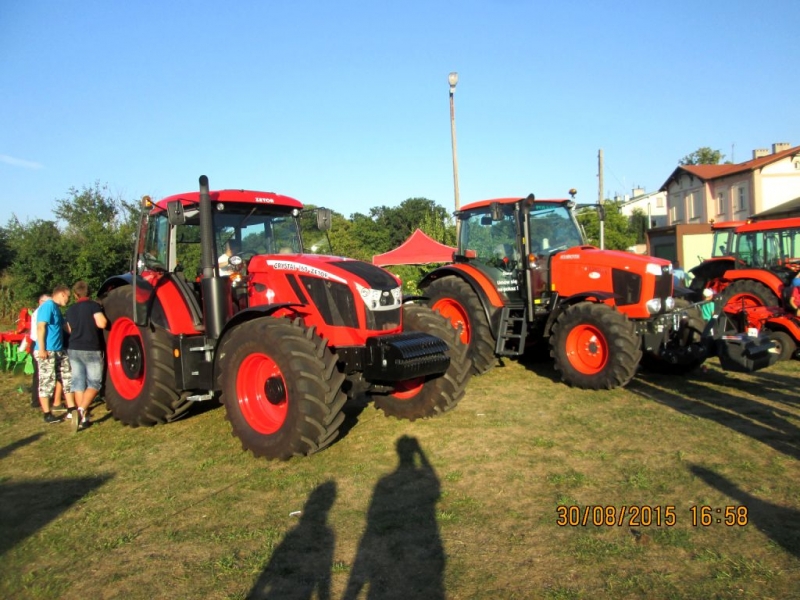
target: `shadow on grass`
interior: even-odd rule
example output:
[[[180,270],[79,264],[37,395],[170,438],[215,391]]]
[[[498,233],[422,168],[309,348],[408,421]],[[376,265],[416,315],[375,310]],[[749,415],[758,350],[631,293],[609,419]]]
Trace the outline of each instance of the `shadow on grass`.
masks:
[[[382,478],[375,487],[368,511],[366,528],[360,541],[343,600],[358,598],[365,585],[369,587],[368,599],[405,598],[440,600],[444,598],[443,578],[445,557],[436,519],[436,504],[440,495],[440,482],[416,438],[403,435],[396,443],[399,463],[395,470]]]
[[[351,600],[364,596],[372,600],[395,598],[441,600],[445,598],[443,583],[445,557],[436,518],[436,504],[440,495],[440,481],[415,437],[403,436],[397,440],[398,466],[394,471],[381,478],[375,487],[368,511],[366,527],[361,539],[343,598]],[[335,536],[327,520],[336,497],[336,483],[328,480],[311,493],[302,513],[299,524],[286,534],[247,596],[251,600],[308,600],[312,598],[330,598],[330,592]]]
[[[53,520],[87,494],[98,488],[111,479],[111,475],[71,479],[61,479],[46,481],[8,482],[0,485],[0,556]]]
[[[776,543],[795,556],[800,556],[800,511],[780,506],[766,502],[742,490],[731,481],[715,472],[693,464],[690,468],[691,472],[711,486],[734,500],[740,505],[747,507],[748,524],[754,525]]]
[[[711,420],[769,446],[793,458],[800,458],[800,429],[787,419],[799,416],[756,400],[724,392],[710,387],[695,379],[683,378],[678,379],[661,376],[640,375],[627,386],[628,391],[665,405],[684,414]],[[736,380],[736,390],[747,391],[746,387],[752,387],[751,394],[766,397],[765,388]],[[783,402],[795,396],[789,394],[787,387],[768,394],[770,399]],[[724,373],[720,375],[709,373],[708,382],[725,383]],[[671,389],[658,388],[659,384]]]
[[[336,484],[331,480],[317,487],[310,495],[303,509],[299,524],[286,534],[283,540],[273,553],[268,564],[246,597],[252,600],[308,600],[315,596],[321,599],[330,597],[331,571],[335,540],[335,534],[327,522],[328,514],[336,498]]]
[[[39,432],[17,441],[11,443],[1,448],[0,449],[0,459],[5,458],[16,450],[34,442],[44,435],[43,433]]]

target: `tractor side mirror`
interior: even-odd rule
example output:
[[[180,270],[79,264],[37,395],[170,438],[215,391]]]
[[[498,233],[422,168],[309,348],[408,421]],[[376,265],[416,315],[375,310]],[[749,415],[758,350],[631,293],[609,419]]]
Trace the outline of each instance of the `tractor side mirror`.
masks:
[[[332,213],[331,209],[325,208],[318,208],[316,214],[317,228],[321,231],[330,231],[332,224]]]
[[[503,221],[503,212],[500,203],[496,202],[492,202],[490,205],[491,215],[493,221]]]
[[[167,203],[168,220],[171,226],[185,225],[186,219],[182,202],[179,200],[174,200]]]

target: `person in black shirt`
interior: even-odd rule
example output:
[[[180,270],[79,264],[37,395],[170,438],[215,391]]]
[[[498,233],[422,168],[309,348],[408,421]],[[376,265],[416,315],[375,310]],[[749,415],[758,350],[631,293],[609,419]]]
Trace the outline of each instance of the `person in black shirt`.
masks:
[[[72,367],[72,390],[75,394],[78,413],[74,426],[76,430],[86,428],[89,424],[88,409],[101,388],[103,373],[103,348],[102,331],[107,325],[107,319],[100,304],[90,299],[88,284],[84,281],[79,281],[74,284],[72,289],[76,302],[66,310],[66,318],[70,339],[68,353]]]

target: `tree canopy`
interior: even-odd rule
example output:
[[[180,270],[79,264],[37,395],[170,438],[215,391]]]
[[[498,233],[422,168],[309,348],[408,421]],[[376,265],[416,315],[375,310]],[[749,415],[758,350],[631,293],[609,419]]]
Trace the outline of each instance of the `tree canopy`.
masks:
[[[714,165],[719,164],[726,156],[719,150],[713,150],[709,147],[701,147],[679,160],[679,165],[683,166],[692,165]]]

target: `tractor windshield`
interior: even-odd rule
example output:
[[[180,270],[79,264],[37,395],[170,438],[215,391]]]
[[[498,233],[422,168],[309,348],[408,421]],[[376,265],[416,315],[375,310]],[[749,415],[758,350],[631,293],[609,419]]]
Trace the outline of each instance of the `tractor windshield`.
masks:
[[[712,258],[717,258],[731,256],[733,249],[733,245],[735,238],[734,229],[722,229],[714,231],[713,235],[712,250]]]
[[[302,249],[297,221],[291,210],[265,205],[218,203],[212,208],[216,253],[222,263],[227,263],[227,256],[224,260],[223,255],[234,254],[240,255],[245,260],[257,254],[277,254],[300,253]],[[174,238],[177,263],[188,273],[194,274],[199,271],[201,255],[200,240],[199,211],[191,207],[186,210],[186,222],[176,227]]]
[[[800,228],[789,228],[741,233],[736,237],[735,254],[738,260],[736,268],[764,268],[785,267],[796,268],[800,257]]]
[[[572,213],[565,205],[548,203],[535,203],[530,207],[529,218],[530,244],[531,252],[538,255],[546,255],[584,244],[583,238],[578,225]]]

